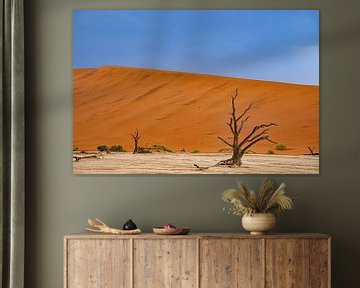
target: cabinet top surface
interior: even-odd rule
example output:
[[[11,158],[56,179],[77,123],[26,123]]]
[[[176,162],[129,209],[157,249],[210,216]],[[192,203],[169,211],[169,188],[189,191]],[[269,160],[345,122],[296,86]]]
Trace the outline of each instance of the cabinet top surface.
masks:
[[[97,233],[89,233],[86,232],[82,233],[70,234],[63,237],[66,239],[165,239],[163,238],[170,239],[172,238],[177,239],[229,239],[310,239],[328,239],[331,237],[328,235],[317,233],[298,233],[276,234],[257,235],[253,235],[242,233],[190,233],[187,235],[157,235],[153,233],[144,233],[136,235],[113,235]]]

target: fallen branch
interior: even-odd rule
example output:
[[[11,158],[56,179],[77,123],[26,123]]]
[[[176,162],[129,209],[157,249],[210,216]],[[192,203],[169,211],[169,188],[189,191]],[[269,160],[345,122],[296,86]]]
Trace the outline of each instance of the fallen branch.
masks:
[[[77,162],[82,159],[90,158],[94,158],[98,159],[100,157],[97,155],[89,155],[81,156],[73,155],[73,160],[75,160]]]
[[[92,228],[86,228],[87,232],[88,231],[94,232],[107,234],[124,235],[131,235],[140,234],[143,232],[139,229],[129,230],[124,230],[112,228],[108,226],[103,222],[100,220],[96,218],[94,219],[97,221],[94,221],[90,218],[88,218],[88,222],[91,227]]]
[[[217,163],[213,165],[209,166],[200,166],[196,164],[194,164],[195,167],[201,171],[204,171],[210,168],[215,167],[223,166],[236,167],[230,163],[231,159],[226,159],[228,160],[224,160],[220,161]]]
[[[196,164],[194,164],[195,167],[202,171],[204,171],[210,168],[211,167],[212,167],[214,166],[202,167]]]

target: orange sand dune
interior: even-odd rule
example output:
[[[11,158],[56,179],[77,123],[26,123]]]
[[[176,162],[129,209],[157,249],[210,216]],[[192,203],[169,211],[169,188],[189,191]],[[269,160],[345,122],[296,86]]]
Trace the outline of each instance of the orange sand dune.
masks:
[[[258,153],[266,153],[270,150],[284,154],[303,154],[308,152],[307,145],[319,148],[319,86],[299,85],[276,82],[233,78],[217,76],[125,67],[103,67],[98,68],[75,69],[73,77],[74,83],[74,121],[73,140],[74,148],[85,150],[95,150],[99,144],[109,145],[120,144],[127,150],[132,150],[132,141],[129,134],[137,127],[142,135],[140,145],[161,144],[177,152],[184,148],[186,151],[217,152],[226,146],[216,138],[220,136],[230,139],[231,134],[226,124],[228,120],[230,108],[230,98],[236,87],[240,93],[237,103],[239,113],[251,102],[255,102],[253,109],[249,112],[250,117],[243,133],[248,132],[255,124],[273,122],[280,126],[271,129],[270,134],[272,139],[287,146],[289,150],[281,152],[275,150],[275,145],[267,142],[260,142],[251,149]]]

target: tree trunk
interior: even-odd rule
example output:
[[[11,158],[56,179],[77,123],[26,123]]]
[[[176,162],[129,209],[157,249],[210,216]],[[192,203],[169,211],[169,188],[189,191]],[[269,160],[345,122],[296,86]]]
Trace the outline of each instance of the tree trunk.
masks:
[[[133,154],[136,154],[138,151],[138,142],[135,138],[134,141],[134,147]]]
[[[241,160],[244,153],[239,149],[235,149],[234,148],[232,157],[226,160],[223,160],[217,163],[215,166],[236,166],[240,167],[242,165],[242,161]]]
[[[235,166],[240,166],[242,165],[242,161],[241,161],[243,154],[241,150],[242,149],[234,149],[233,154],[231,160],[232,160],[232,164],[230,165]]]

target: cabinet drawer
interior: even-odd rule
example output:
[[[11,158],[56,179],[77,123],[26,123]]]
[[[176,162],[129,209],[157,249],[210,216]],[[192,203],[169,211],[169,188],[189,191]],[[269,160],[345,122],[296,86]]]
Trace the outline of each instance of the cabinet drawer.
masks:
[[[233,288],[237,287],[256,288],[263,287],[264,279],[263,275],[264,269],[263,256],[263,245],[262,240],[256,239],[205,239],[201,241],[200,250],[200,287],[225,288]]]
[[[197,288],[197,278],[198,274],[197,267],[198,258],[197,251],[197,240],[187,239],[173,239],[158,239],[134,240],[134,288],[159,288],[163,287],[170,288]]]
[[[329,244],[328,240],[322,239],[267,239],[266,242],[266,288],[278,288],[285,287],[302,288],[306,287],[313,288],[324,288],[329,287]]]
[[[131,249],[130,240],[97,240],[91,239],[87,240],[79,239],[69,239],[67,242],[66,256],[67,260],[65,287],[70,288],[127,288],[131,287]]]

